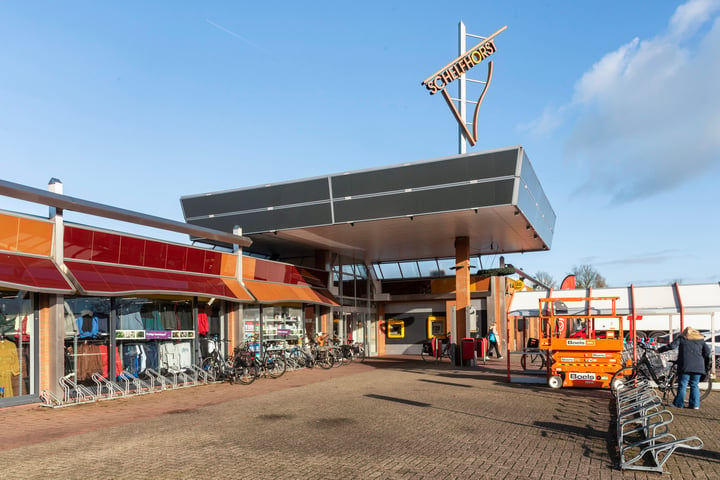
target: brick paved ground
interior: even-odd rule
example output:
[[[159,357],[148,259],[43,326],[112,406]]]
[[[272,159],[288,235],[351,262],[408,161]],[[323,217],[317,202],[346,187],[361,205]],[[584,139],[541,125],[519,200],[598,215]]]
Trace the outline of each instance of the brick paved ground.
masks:
[[[0,478],[53,478],[184,479],[207,478],[250,479],[374,478],[385,479],[491,478],[496,479],[628,479],[660,478],[660,474],[618,471],[614,442],[613,400],[608,391],[573,389],[551,390],[547,387],[505,383],[502,369],[496,364],[458,371],[448,365],[431,366],[407,357],[388,357],[326,371],[318,369],[291,372],[277,380],[261,379],[249,386],[218,384],[56,409],[34,405],[0,409]],[[701,410],[676,410],[672,430],[677,436],[699,435],[706,444],[702,451],[677,451],[666,464],[664,478],[720,479],[720,393],[714,393],[704,402]]]

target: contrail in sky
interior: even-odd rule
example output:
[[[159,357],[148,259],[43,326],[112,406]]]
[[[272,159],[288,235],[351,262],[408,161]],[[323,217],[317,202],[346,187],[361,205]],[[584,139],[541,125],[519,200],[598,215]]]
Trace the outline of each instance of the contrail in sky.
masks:
[[[205,21],[216,28],[225,32],[243,41],[243,42],[260,51],[264,51],[262,49],[245,38],[238,34],[212,21],[206,18]]]

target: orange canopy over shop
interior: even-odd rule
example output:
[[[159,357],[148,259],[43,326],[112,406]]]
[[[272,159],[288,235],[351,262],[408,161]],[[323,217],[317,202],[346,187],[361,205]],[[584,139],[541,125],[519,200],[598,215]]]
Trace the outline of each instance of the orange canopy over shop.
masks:
[[[264,303],[310,303],[321,304],[331,306],[338,306],[337,302],[333,301],[331,294],[327,292],[307,286],[292,285],[250,280],[244,280],[245,285],[259,302]]]

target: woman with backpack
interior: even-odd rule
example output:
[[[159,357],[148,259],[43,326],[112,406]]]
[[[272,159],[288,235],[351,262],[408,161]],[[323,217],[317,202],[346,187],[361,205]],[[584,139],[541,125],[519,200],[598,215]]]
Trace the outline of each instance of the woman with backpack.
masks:
[[[499,340],[498,333],[496,328],[496,324],[491,324],[487,338],[489,343],[488,352],[488,356],[492,356],[492,350],[494,350],[498,359],[502,359],[503,357],[499,350]]]

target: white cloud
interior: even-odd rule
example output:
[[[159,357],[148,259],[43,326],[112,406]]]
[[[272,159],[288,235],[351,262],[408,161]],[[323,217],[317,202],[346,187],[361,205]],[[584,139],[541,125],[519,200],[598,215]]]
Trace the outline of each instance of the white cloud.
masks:
[[[720,3],[716,0],[692,0],[678,7],[671,19],[669,25],[669,34],[675,36],[681,36],[691,34],[703,24],[709,20],[712,14],[720,8]]]
[[[616,51],[608,54],[593,66],[589,72],[585,73],[576,86],[574,102],[579,103],[589,102],[595,99],[600,99],[613,89],[617,82],[618,78],[622,77],[624,71],[628,68],[628,64],[637,50],[639,39],[635,38],[629,43],[623,46]]]
[[[563,117],[564,107],[560,108],[555,108],[547,107],[541,116],[532,121],[518,126],[521,131],[526,131],[535,136],[540,136],[547,135],[563,123]]]
[[[577,119],[566,142],[566,152],[569,158],[588,169],[588,179],[579,189],[585,192],[598,192],[621,202],[651,195],[673,188],[720,166],[720,96],[717,89],[720,84],[720,0],[692,0],[678,8],[670,20],[667,31],[649,40],[635,39],[602,57],[577,83],[572,101],[568,107]],[[553,118],[552,113],[545,111],[537,124],[547,126],[546,118]],[[557,116],[564,110],[559,108]]]

